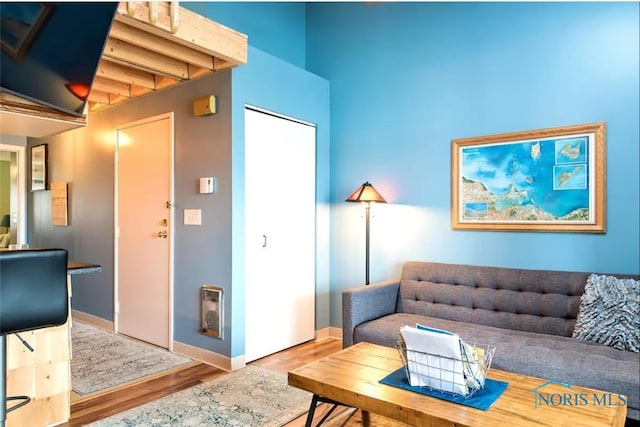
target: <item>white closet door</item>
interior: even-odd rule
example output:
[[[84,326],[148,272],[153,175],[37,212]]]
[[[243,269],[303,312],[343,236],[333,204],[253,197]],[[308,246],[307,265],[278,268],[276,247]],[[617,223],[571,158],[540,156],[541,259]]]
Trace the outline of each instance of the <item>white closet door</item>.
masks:
[[[314,338],[315,316],[315,127],[250,109],[245,109],[245,279],[246,324],[245,329],[245,360],[249,362]]]

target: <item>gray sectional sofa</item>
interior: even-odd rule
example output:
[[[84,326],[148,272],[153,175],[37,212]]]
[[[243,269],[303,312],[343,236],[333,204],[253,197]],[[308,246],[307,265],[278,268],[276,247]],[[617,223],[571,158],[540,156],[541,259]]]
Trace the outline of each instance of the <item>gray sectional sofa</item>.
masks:
[[[343,346],[347,347],[358,342],[369,342],[391,347],[395,347],[400,327],[417,323],[454,332],[469,343],[490,344],[496,347],[492,368],[599,389],[628,397],[627,418],[640,419],[640,354],[635,352],[619,350],[602,344],[572,338],[583,292],[590,273],[518,269],[411,261],[404,263],[400,278],[343,291],[342,298]],[[623,277],[638,279],[637,275],[617,275]]]

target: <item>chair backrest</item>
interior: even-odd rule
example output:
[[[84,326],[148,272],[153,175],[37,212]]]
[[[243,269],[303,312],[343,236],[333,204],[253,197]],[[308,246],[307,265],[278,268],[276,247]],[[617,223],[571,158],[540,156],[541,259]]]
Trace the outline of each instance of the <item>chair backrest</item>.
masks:
[[[69,306],[67,280],[67,270],[68,252],[64,249],[33,249],[29,250],[0,251],[0,335],[4,335],[19,332],[61,325],[67,321]]]

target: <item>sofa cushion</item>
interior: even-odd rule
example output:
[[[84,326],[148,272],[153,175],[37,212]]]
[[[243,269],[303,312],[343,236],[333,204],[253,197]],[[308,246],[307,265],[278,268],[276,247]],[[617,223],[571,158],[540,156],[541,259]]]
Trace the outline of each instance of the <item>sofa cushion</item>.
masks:
[[[354,342],[364,341],[394,347],[400,326],[418,324],[446,330],[456,333],[468,343],[487,344],[496,346],[496,351],[491,367],[497,369],[524,374],[545,379],[551,379],[610,392],[625,394],[628,398],[629,416],[638,416],[637,410],[640,406],[640,392],[637,387],[640,380],[640,359],[636,353],[623,351],[592,342],[576,340],[572,338],[492,327],[404,313],[396,313],[361,324],[354,331]]]
[[[639,281],[631,279],[621,279],[613,276],[592,274],[588,278],[584,293],[582,297],[573,338],[597,342],[622,350],[640,352],[640,316]]]
[[[571,337],[574,329],[581,298],[589,273],[545,270],[532,270],[412,261],[404,263],[396,312],[401,312],[496,327]]]

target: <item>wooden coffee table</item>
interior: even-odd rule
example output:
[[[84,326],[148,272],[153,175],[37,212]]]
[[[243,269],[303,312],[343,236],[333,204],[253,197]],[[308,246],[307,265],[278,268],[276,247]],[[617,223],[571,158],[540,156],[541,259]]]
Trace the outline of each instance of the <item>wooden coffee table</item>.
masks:
[[[488,427],[503,426],[613,426],[624,427],[627,405],[613,406],[619,397],[616,393],[607,400],[598,400],[609,404],[601,405],[591,403],[593,392],[600,396],[609,394],[598,390],[574,386],[569,390],[560,384],[546,384],[548,380],[490,369],[489,378],[509,382],[508,388],[487,412],[390,386],[380,384],[379,380],[402,366],[397,349],[367,343],[359,343],[337,353],[289,372],[288,377],[289,385],[311,392],[314,396],[306,426],[311,426],[315,404],[319,401],[335,402],[361,409],[365,424],[370,412],[414,426],[484,426]],[[564,399],[566,404],[560,404],[556,398],[549,404],[535,404],[536,389],[549,395],[575,394]]]

